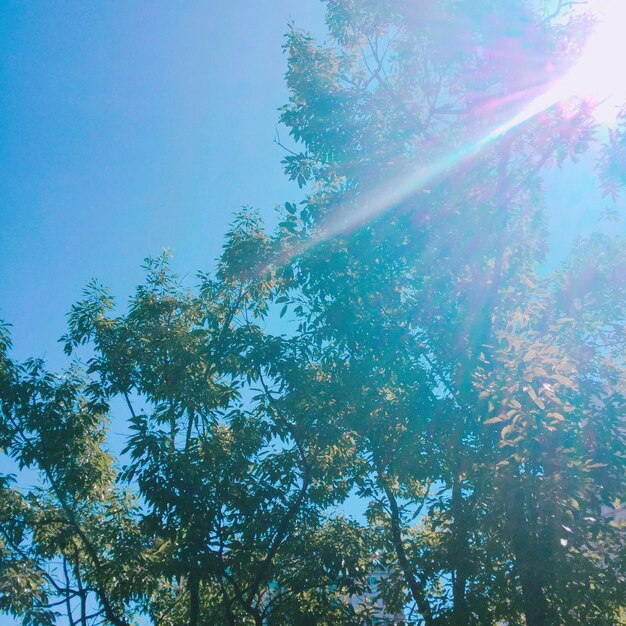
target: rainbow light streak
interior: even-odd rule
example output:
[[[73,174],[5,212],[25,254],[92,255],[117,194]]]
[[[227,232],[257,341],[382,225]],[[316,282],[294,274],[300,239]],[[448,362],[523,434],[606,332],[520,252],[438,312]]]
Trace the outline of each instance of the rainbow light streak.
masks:
[[[389,210],[415,193],[428,193],[427,185],[445,173],[469,160],[495,141],[558,103],[576,96],[582,96],[600,108],[610,96],[615,96],[615,84],[619,82],[614,73],[603,71],[607,64],[616,60],[615,45],[619,40],[621,49],[626,53],[622,28],[626,15],[626,0],[620,9],[617,0],[608,0],[601,6],[602,0],[596,0],[601,10],[598,14],[598,26],[590,37],[578,61],[567,74],[549,85],[546,91],[534,98],[512,117],[499,125],[482,137],[439,158],[431,164],[412,173],[404,172],[360,198],[360,209],[352,212],[348,206],[338,208],[333,219],[326,224],[316,235],[300,246],[285,252],[280,260],[285,263],[323,242],[366,223]]]
[[[339,207],[334,218],[315,236],[297,248],[290,250],[281,260],[286,263],[296,256],[342,233],[348,232],[386,212],[401,202],[417,192],[428,193],[426,186],[448,171],[462,164],[478,154],[493,142],[557,103],[563,99],[561,80],[550,89],[534,99],[509,120],[501,124],[481,138],[441,157],[433,163],[411,174],[404,173],[380,186],[368,195],[361,198],[361,207],[358,212],[350,212],[345,208]]]

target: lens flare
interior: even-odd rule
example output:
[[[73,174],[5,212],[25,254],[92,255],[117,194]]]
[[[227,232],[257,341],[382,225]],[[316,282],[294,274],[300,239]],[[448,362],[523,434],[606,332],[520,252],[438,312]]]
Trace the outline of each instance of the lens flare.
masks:
[[[595,115],[597,120],[602,123],[611,124],[615,122],[617,111],[626,102],[626,76],[624,72],[623,63],[626,56],[626,36],[624,30],[626,23],[626,3],[622,0],[595,0],[590,4],[596,22],[594,30],[587,43],[579,61],[568,76],[568,85],[572,95],[588,98],[596,105]]]
[[[595,26],[586,43],[580,58],[569,72],[547,85],[541,93],[532,97],[512,116],[479,138],[451,150],[425,167],[415,170],[406,170],[360,197],[358,211],[353,207],[338,207],[333,216],[314,236],[299,247],[285,251],[281,260],[283,263],[327,240],[365,224],[386,212],[415,193],[427,192],[427,186],[446,173],[477,155],[489,145],[509,132],[559,103],[574,99],[582,99],[594,106],[594,114],[597,122],[609,125],[615,122],[619,107],[626,103],[626,79],[621,66],[626,56],[626,35],[623,30],[626,23],[626,0],[594,0],[583,5],[585,10],[592,10]]]

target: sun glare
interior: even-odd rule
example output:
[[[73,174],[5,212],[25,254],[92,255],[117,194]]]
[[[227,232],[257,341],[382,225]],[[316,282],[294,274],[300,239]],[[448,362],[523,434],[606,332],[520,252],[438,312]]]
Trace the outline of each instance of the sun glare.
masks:
[[[626,0],[592,0],[587,6],[591,10],[596,23],[578,62],[560,83],[559,87],[565,97],[580,97],[588,100],[595,105],[595,116],[598,122],[610,125],[614,123],[619,109],[626,101],[626,75],[623,68],[623,63],[626,56]]]
[[[590,0],[581,5],[584,11],[592,13],[595,23],[593,29],[578,60],[570,71],[550,85],[541,93],[528,101],[519,111],[484,135],[444,154],[427,166],[411,172],[405,171],[374,189],[360,199],[360,209],[355,212],[339,209],[334,216],[317,235],[299,247],[285,252],[282,260],[286,263],[295,256],[340,233],[348,231],[369,221],[418,191],[428,193],[426,188],[432,181],[480,152],[489,145],[509,132],[559,103],[565,103],[569,100],[580,99],[587,101],[594,106],[594,117],[599,124],[610,127],[616,123],[619,110],[626,105],[626,75],[622,67],[626,54],[626,0]]]

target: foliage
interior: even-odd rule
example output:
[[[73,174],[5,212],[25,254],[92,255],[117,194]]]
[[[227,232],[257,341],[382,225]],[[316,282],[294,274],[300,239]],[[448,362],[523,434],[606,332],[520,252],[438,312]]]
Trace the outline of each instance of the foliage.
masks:
[[[280,116],[298,147],[284,158],[285,173],[307,193],[301,204],[286,202],[276,231],[268,234],[255,211],[238,213],[214,273],[199,274],[197,288],[188,290],[171,271],[168,256],[146,260],[146,279],[121,313],[107,291],[94,282],[71,311],[64,346],[73,363],[61,375],[50,374],[41,361],[13,362],[6,328],[0,331],[0,448],[17,463],[20,482],[28,470],[38,479],[32,488],[5,475],[0,482],[0,610],[31,624],[52,624],[62,614],[73,623],[128,626],[141,616],[163,626],[214,624],[368,624],[381,619],[380,606],[408,623],[430,626],[624,624],[626,546],[620,514],[624,492],[626,246],[620,237],[594,236],[578,242],[560,268],[549,274],[541,267],[548,251],[542,174],[588,150],[595,140],[591,108],[555,106],[504,133],[492,133],[562,70],[581,44],[586,21],[532,1],[459,0],[416,3],[403,0],[328,0],[326,43],[294,28],[287,37],[289,99]],[[623,123],[610,137],[599,164],[609,194],[622,184]],[[124,432],[125,450],[112,455],[109,426]],[[366,510],[360,521],[345,516],[346,502],[357,500]],[[385,574],[372,584],[374,570]]]

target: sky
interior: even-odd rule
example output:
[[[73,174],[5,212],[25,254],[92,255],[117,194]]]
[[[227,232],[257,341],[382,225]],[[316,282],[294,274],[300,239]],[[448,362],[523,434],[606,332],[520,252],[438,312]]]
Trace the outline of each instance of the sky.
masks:
[[[282,174],[282,150],[273,143],[279,108],[289,97],[283,78],[287,61],[281,47],[289,23],[323,34],[323,6],[314,0],[106,0],[23,1],[1,0],[0,13],[0,317],[11,324],[14,359],[44,356],[52,371],[68,365],[58,340],[66,330],[66,314],[92,277],[107,285],[122,305],[143,277],[142,260],[167,248],[174,254],[174,268],[193,286],[195,273],[212,269],[234,211],[247,204],[259,208],[271,222],[275,204],[299,199],[302,192]],[[120,450],[128,429],[114,412],[109,444]],[[19,473],[14,463],[2,455],[0,471]],[[37,481],[33,472],[20,472],[21,485]],[[16,624],[6,616],[0,623]]]
[[[287,60],[281,48],[289,22],[323,35],[323,5],[315,0],[113,1],[76,0],[31,2],[2,0],[0,14],[0,317],[13,324],[14,357],[45,356],[53,370],[65,363],[58,339],[65,330],[67,313],[88,281],[95,277],[111,289],[122,304],[142,278],[142,260],[167,248],[174,254],[174,268],[192,284],[196,271],[211,269],[234,211],[244,205],[258,207],[271,222],[275,204],[302,197],[281,171],[282,150],[273,143],[279,108],[289,98],[283,79]],[[563,255],[568,244],[579,234],[595,226],[595,209],[606,203],[598,195],[592,161],[588,159],[582,165],[549,175],[548,204],[553,246],[552,263]]]
[[[302,193],[284,177],[280,163],[283,153],[273,142],[279,107],[289,99],[283,77],[287,63],[281,47],[289,23],[323,34],[323,5],[316,0],[85,0],[1,0],[0,13],[0,318],[12,323],[13,357],[45,356],[52,370],[66,364],[58,339],[65,331],[67,313],[88,281],[96,277],[123,302],[142,278],[141,260],[166,248],[174,254],[174,268],[192,283],[195,272],[211,269],[234,211],[244,205],[258,206],[271,222],[274,204],[300,199]],[[608,202],[599,198],[592,159],[549,174],[547,199],[553,252],[549,262],[556,263],[576,237],[596,227],[596,210]]]
[[[258,206],[271,221],[275,204],[300,198],[299,190],[281,173],[282,150],[273,143],[279,108],[289,98],[283,79],[287,60],[281,48],[290,21],[313,32],[323,32],[323,6],[314,0],[112,1],[75,0],[30,2],[2,0],[0,16],[0,317],[11,323],[15,358],[45,355],[51,367],[64,363],[57,340],[65,330],[67,312],[89,280],[96,277],[123,301],[142,279],[142,260],[167,248],[173,252],[176,271],[190,276],[212,267],[234,211],[244,205]]]

